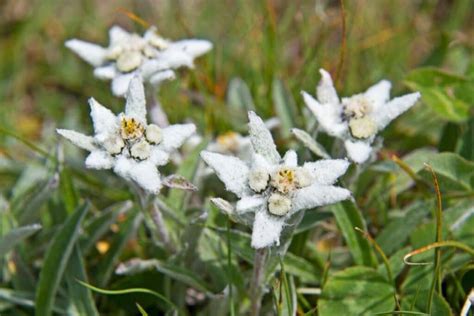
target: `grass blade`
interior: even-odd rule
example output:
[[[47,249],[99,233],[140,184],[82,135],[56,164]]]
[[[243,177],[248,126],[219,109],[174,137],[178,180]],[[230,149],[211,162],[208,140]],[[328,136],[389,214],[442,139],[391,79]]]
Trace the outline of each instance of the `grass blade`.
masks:
[[[13,229],[3,236],[1,236],[0,245],[0,258],[11,250],[19,243],[23,240],[27,238],[43,227],[39,224],[34,224],[32,225],[24,226]]]
[[[89,208],[89,204],[85,204],[77,209],[68,219],[54,237],[47,251],[39,279],[37,290],[35,303],[36,309],[36,315],[46,316],[51,315],[53,305],[58,288],[76,240],[79,234],[80,226]]]

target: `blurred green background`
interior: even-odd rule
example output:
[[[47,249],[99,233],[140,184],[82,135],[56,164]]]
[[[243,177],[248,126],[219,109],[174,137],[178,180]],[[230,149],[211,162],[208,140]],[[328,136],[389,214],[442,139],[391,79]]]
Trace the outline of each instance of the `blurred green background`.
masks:
[[[146,28],[131,18],[132,13],[150,25],[156,25],[163,36],[173,39],[192,37],[208,39],[214,43],[214,49],[196,62],[195,70],[180,69],[176,80],[164,84],[159,92],[159,99],[172,122],[194,121],[202,135],[213,136],[233,129],[246,134],[246,110],[229,103],[228,88],[234,78],[241,78],[249,87],[257,113],[265,118],[290,114],[292,127],[305,128],[308,121],[300,91],[313,92],[319,79],[318,69],[322,67],[333,73],[341,96],[361,92],[379,80],[388,78],[393,84],[392,97],[414,90],[421,90],[422,101],[383,131],[385,147],[379,153],[380,161],[366,171],[351,187],[370,232],[375,234],[390,258],[401,264],[401,257],[407,251],[433,242],[434,220],[429,215],[434,199],[430,175],[422,170],[422,163],[435,156],[429,149],[457,152],[461,157],[448,156],[454,166],[443,174],[458,186],[441,186],[452,194],[445,206],[452,206],[460,200],[468,203],[452,211],[460,218],[472,210],[473,183],[471,170],[474,157],[474,121],[472,117],[474,90],[474,2],[470,0],[351,0],[341,1],[275,0],[103,1],[1,0],[0,5],[0,209],[2,216],[2,232],[12,227],[41,221],[44,229],[2,260],[2,288],[20,289],[33,295],[49,241],[73,211],[64,192],[75,192],[77,201],[91,200],[93,207],[80,244],[91,283],[114,289],[136,286],[153,288],[184,307],[183,294],[188,288],[165,273],[148,272],[128,277],[111,275],[117,263],[131,257],[169,259],[162,249],[154,245],[143,227],[135,239],[132,214],[124,215],[109,206],[133,197],[126,185],[110,172],[85,170],[82,158],[85,153],[68,145],[64,165],[58,167],[62,183],[57,190],[56,165],[24,145],[25,141],[45,149],[54,156],[58,140],[54,128],[61,127],[88,133],[92,131],[87,100],[92,96],[118,114],[123,108],[123,100],[112,97],[108,83],[94,78],[92,68],[64,47],[64,40],[75,38],[108,45],[107,31],[114,23],[141,34]],[[334,249],[333,269],[338,270],[354,264],[339,229],[332,218],[317,227],[312,223],[295,236],[288,257],[296,261],[296,268],[285,261],[298,286],[324,283],[327,254]],[[225,253],[211,251],[209,245],[223,247],[226,235],[208,231],[200,253],[202,262],[191,255],[166,264],[188,268],[191,274],[201,276],[212,289],[220,292],[226,286]],[[457,312],[460,308],[473,274],[460,284],[470,257],[459,258],[448,252],[451,271],[445,278],[446,299]],[[116,315],[134,314],[137,296],[110,297],[95,295],[100,311]],[[404,288],[398,289],[410,301],[417,283],[430,284],[431,270],[425,268],[423,277],[412,273],[407,278],[399,268]],[[430,184],[413,186],[410,178],[389,159],[392,153],[402,157],[408,153],[407,163]],[[239,289],[238,298],[245,298],[246,278],[250,278],[251,266],[239,257],[233,267],[239,271],[233,285]],[[190,222],[210,205],[197,209],[194,200],[185,200],[182,215]],[[112,214],[116,215],[96,239],[87,240],[97,220]],[[297,146],[286,129],[280,128],[275,135],[280,149]],[[201,202],[212,192],[222,190],[220,181],[201,189],[197,198]],[[199,227],[191,225],[176,233],[182,240],[193,239]],[[452,237],[472,245],[472,231],[464,227]],[[208,225],[226,225],[227,217],[211,212]],[[30,315],[31,309],[6,306],[11,315]],[[140,302],[156,312],[160,308],[149,297],[140,296]],[[307,313],[315,304],[299,297],[298,302]],[[285,93],[285,108],[276,106],[276,93]],[[215,296],[206,307],[211,311],[221,298]],[[391,238],[394,233],[405,235],[395,244]],[[324,146],[331,143],[324,135],[318,139]],[[171,228],[176,228],[171,216],[167,216]],[[414,220],[409,225],[405,222],[405,214]],[[305,158],[315,158],[305,150]],[[62,291],[58,298],[68,297]]]
[[[64,40],[78,38],[107,45],[107,30],[113,23],[141,33],[145,28],[128,17],[127,12],[132,13],[151,24],[157,25],[161,34],[172,39],[199,37],[211,40],[216,45],[212,52],[198,61],[195,71],[182,70],[177,80],[164,84],[160,98],[172,121],[181,121],[189,117],[193,118],[203,132],[220,132],[232,128],[242,130],[243,126],[232,119],[240,113],[225,115],[229,110],[225,105],[226,87],[233,77],[241,77],[249,86],[260,115],[267,117],[274,114],[271,95],[273,78],[282,79],[296,101],[297,123],[302,123],[301,112],[303,105],[299,92],[303,90],[312,91],[319,79],[318,68],[323,67],[335,74],[339,66],[342,40],[342,19],[339,1],[223,1],[53,1],[3,0],[0,5],[0,124],[34,140],[52,137],[52,127],[79,124],[89,127],[87,99],[92,96],[115,110],[121,109],[121,101],[112,97],[107,82],[101,82],[93,77],[91,68],[63,46]],[[404,89],[403,80],[409,71],[420,66],[437,66],[462,74],[472,61],[474,41],[473,2],[469,0],[443,1],[384,0],[372,1],[345,1],[346,41],[338,85],[342,96],[362,91],[383,77],[394,82],[394,94],[399,95]],[[408,114],[391,144],[397,144],[400,136],[417,134],[417,138],[436,145],[442,121],[420,103],[418,117]],[[417,124],[421,117],[424,124],[422,128]]]

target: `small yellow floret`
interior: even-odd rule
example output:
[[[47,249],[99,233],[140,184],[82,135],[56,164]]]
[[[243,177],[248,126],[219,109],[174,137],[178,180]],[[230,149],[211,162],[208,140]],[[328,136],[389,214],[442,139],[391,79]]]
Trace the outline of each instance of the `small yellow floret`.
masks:
[[[295,170],[293,168],[283,167],[282,167],[273,175],[271,180],[271,184],[275,189],[281,193],[286,194],[291,191],[292,191],[297,187],[297,183],[295,174]]]
[[[143,125],[133,118],[130,118],[122,117],[121,122],[121,134],[122,138],[128,140],[132,139],[136,139],[142,137],[144,132],[144,128]]]

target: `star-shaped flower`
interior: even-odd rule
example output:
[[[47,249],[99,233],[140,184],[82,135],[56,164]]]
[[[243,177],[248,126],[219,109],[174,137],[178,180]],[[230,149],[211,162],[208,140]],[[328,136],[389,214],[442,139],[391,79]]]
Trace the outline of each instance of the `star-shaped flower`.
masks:
[[[349,158],[357,163],[362,163],[368,160],[372,152],[372,144],[377,133],[381,131],[394,119],[406,111],[416,103],[420,96],[418,92],[404,95],[390,100],[390,94],[391,84],[388,80],[383,80],[374,85],[363,93],[344,98],[340,100],[334,87],[329,73],[322,69],[320,71],[322,77],[316,92],[317,100],[307,93],[303,91],[302,93],[306,104],[315,116],[323,130],[330,135],[343,140]]]
[[[185,140],[195,132],[195,124],[185,124],[171,125],[165,128],[161,128],[156,125],[147,123],[146,114],[146,104],[143,84],[140,77],[136,76],[131,81],[127,95],[124,113],[116,115],[92,98],[89,101],[94,129],[94,136],[88,136],[71,130],[57,129],[58,133],[76,145],[91,152],[85,160],[86,167],[96,169],[113,169],[115,173],[127,179],[135,182],[150,193],[158,193],[163,185],[157,167],[164,165],[169,161],[171,153],[182,145]]]
[[[208,52],[212,47],[212,43],[206,40],[188,39],[174,42],[159,36],[155,27],[150,28],[141,36],[135,33],[130,33],[118,26],[113,26],[109,31],[109,38],[110,42],[108,47],[103,47],[99,45],[76,39],[67,40],[65,45],[85,61],[95,67],[94,74],[97,78],[105,80],[112,80],[111,86],[113,94],[117,96],[123,96],[126,92],[131,79],[137,74],[141,76],[144,81],[154,85],[159,85],[162,81],[174,78],[174,69],[184,66],[192,69],[194,59]]]
[[[281,232],[287,221],[292,215],[300,211],[337,202],[349,198],[352,194],[346,189],[333,186],[339,176],[344,174],[350,163],[346,160],[322,160],[314,162],[307,162],[302,166],[298,166],[296,153],[290,149],[282,158],[276,148],[270,132],[261,119],[253,112],[249,112],[249,131],[253,152],[253,158],[250,164],[235,157],[207,151],[202,151],[201,156],[208,165],[213,169],[224,184],[227,190],[237,195],[238,199],[235,210],[237,216],[250,212],[255,213],[252,236],[252,246],[257,249],[272,246],[275,242],[278,246]]]

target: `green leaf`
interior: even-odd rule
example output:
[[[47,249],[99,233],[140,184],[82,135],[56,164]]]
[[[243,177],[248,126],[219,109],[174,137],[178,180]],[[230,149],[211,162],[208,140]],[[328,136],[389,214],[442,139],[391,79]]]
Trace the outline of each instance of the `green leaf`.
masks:
[[[441,153],[427,157],[425,162],[431,165],[439,178],[440,186],[442,191],[448,189],[471,190],[473,185],[474,167],[474,162],[468,161],[456,154],[452,153]],[[426,179],[431,182],[431,175],[426,169],[421,169],[419,173],[421,175]]]
[[[407,82],[414,83],[421,86],[427,87],[442,86],[446,86],[454,84],[458,84],[466,82],[468,80],[466,77],[445,71],[441,69],[433,67],[424,67],[413,70],[409,73],[405,79]]]
[[[323,289],[321,297],[319,301],[319,316],[347,315],[371,315],[382,312],[393,311],[395,307],[395,303],[394,296],[395,292],[393,286],[381,275],[371,268],[365,267],[352,267],[336,273],[329,277]]]
[[[143,316],[148,316],[148,314],[143,308],[140,304],[136,303],[137,308],[141,314]]]
[[[99,315],[94,303],[90,290],[80,285],[77,280],[88,282],[80,248],[76,245],[70,257],[65,273],[68,292],[68,297],[72,306],[70,306],[69,311],[71,308],[76,311],[78,315],[86,315],[90,316]]]
[[[366,225],[364,220],[360,211],[354,203],[350,201],[345,201],[331,206],[330,209],[334,215],[337,223],[355,262],[358,265],[362,265],[376,267],[376,259],[371,246],[363,236],[354,229],[358,227],[366,232]]]
[[[239,109],[242,109],[246,111],[255,110],[255,106],[249,88],[243,80],[239,78],[233,78],[230,82],[228,87],[227,96],[227,102],[231,107],[235,107]]]
[[[126,221],[121,224],[119,229],[119,233],[114,236],[111,243],[110,249],[106,253],[104,257],[100,259],[100,262],[97,268],[97,283],[101,286],[105,286],[112,274],[115,266],[121,254],[127,243],[132,237],[135,233],[138,226],[143,218],[141,213],[136,212],[134,213],[129,213]]]
[[[456,87],[467,82],[467,78],[438,69],[430,67],[425,68],[420,68],[413,71],[407,76],[405,81],[408,86],[412,89],[420,92],[422,96],[422,100],[444,119],[455,122],[466,120],[469,116],[469,105],[458,96],[456,94]]]
[[[81,206],[69,217],[60,230],[56,233],[47,251],[39,279],[35,302],[36,310],[36,315],[46,316],[51,314],[52,308],[58,288],[76,240],[79,234],[81,224],[83,219],[89,208],[89,203]]]
[[[85,287],[98,293],[109,295],[121,295],[133,293],[141,293],[153,295],[169,305],[170,306],[174,308],[176,308],[175,304],[162,295],[156,292],[149,289],[143,288],[131,288],[119,290],[112,290],[102,289],[91,285],[81,281],[78,281],[81,285]]]
[[[286,265],[280,260],[281,271],[279,288],[275,288],[274,291],[279,293],[276,295],[277,301],[277,305],[278,315],[284,316],[289,316],[296,315],[297,307],[297,299],[296,290],[293,277],[288,275],[285,271]]]
[[[467,127],[464,133],[461,138],[461,144],[458,153],[465,159],[473,161],[474,159],[474,118],[472,118],[467,122]]]
[[[283,138],[289,138],[291,135],[291,130],[295,125],[293,120],[294,116],[293,112],[296,107],[294,101],[292,97],[286,89],[282,81],[278,79],[274,79],[272,86],[272,94],[276,112],[280,120],[281,124],[281,130]]]
[[[80,239],[81,250],[84,254],[88,254],[88,253],[99,239],[110,230],[110,225],[116,222],[118,216],[127,212],[132,208],[133,204],[131,201],[126,201],[117,203],[100,212],[97,216],[92,218],[85,222],[84,227],[84,235]]]
[[[429,295],[429,291],[420,291],[419,293],[415,294],[408,295],[402,298],[402,309],[411,309],[417,312],[426,312],[426,303],[428,299]],[[430,315],[433,316],[452,316],[453,314],[451,309],[449,305],[446,301],[442,296],[435,292],[433,299],[432,309]],[[411,308],[414,306],[414,309]]]
[[[192,287],[198,290],[212,295],[213,294],[206,282],[199,277],[196,273],[186,268],[179,266],[175,264],[170,264],[163,262],[157,260],[154,265],[157,270],[175,280],[179,281]]]
[[[409,238],[410,235],[416,227],[420,224],[430,211],[430,207],[434,207],[432,205],[422,202],[416,202],[412,205],[398,217],[390,220],[388,225],[378,234],[376,240],[386,255],[390,255],[402,247]]]
[[[75,210],[78,204],[78,196],[72,181],[73,177],[67,168],[64,168],[60,174],[60,184],[59,188],[61,195],[62,199],[64,202],[66,210],[70,214]]]
[[[317,156],[323,158],[328,159],[332,158],[330,156],[321,144],[320,144],[309,134],[305,131],[297,128],[292,128],[291,132],[296,138],[299,141],[306,147],[310,150]]]
[[[0,243],[0,257],[4,255],[11,250],[19,243],[23,240],[27,238],[42,228],[39,224],[30,225],[11,229],[5,236],[1,236]]]
[[[316,283],[320,282],[321,274],[317,267],[305,259],[294,254],[288,251],[284,257],[284,264],[286,273],[290,274],[299,278],[303,282]]]
[[[0,288],[0,301],[4,301],[12,303],[16,305],[32,308],[35,308],[34,293],[18,291],[4,288]],[[52,310],[57,313],[65,315],[67,313],[65,307],[61,307],[65,304],[59,306],[57,305],[52,306]]]

